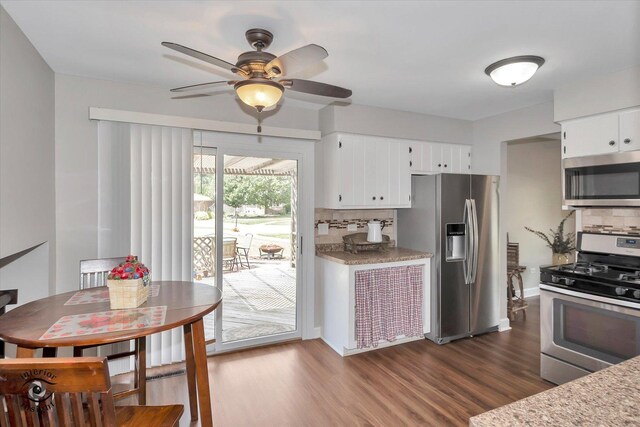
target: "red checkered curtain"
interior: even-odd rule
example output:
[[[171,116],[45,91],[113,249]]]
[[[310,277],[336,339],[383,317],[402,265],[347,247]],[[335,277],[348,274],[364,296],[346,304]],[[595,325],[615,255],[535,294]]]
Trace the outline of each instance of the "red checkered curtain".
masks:
[[[422,305],[423,301],[423,266],[416,265],[357,271],[355,278],[355,316],[357,348],[377,347],[380,341],[393,341],[399,337],[414,337],[423,335]]]

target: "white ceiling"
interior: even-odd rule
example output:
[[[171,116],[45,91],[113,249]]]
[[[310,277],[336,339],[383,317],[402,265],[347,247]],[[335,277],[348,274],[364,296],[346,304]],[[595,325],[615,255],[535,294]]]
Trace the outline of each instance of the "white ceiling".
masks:
[[[173,41],[233,62],[239,53],[250,50],[243,33],[251,27],[263,27],[274,33],[275,39],[269,51],[277,55],[309,43],[321,44],[329,51],[329,57],[321,64],[296,77],[309,78],[353,89],[352,103],[473,120],[551,100],[554,88],[576,80],[581,80],[640,65],[640,1],[437,1],[425,2],[357,1],[353,2],[143,1],[0,1],[56,73],[171,87],[232,78],[232,74],[186,57],[161,46],[161,41]],[[517,88],[498,88],[484,73],[484,68],[496,60],[523,54],[541,55],[548,61],[531,81]],[[331,100],[288,93],[303,108],[320,108]]]

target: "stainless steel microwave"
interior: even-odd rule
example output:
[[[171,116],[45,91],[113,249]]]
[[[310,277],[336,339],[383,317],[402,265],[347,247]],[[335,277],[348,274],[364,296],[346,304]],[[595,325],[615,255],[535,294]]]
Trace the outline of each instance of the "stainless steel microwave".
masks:
[[[591,156],[563,159],[562,168],[563,205],[579,207],[590,206],[640,206],[640,151],[633,151]]]

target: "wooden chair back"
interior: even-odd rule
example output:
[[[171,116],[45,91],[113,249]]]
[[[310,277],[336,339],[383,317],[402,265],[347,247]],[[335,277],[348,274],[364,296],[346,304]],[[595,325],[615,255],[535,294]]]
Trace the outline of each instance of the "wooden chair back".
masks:
[[[91,287],[105,286],[108,274],[115,267],[126,260],[126,257],[118,257],[114,258],[106,258],[100,259],[80,260],[80,289],[93,288]]]
[[[520,268],[519,261],[519,243],[508,243],[507,248],[507,271],[509,272]]]
[[[88,425],[102,427],[116,426],[116,416],[106,358],[88,357],[84,358],[27,358],[0,361],[0,426],[20,427],[25,426],[83,426]]]
[[[231,260],[235,259],[236,255],[236,251],[237,239],[234,238],[223,242],[223,260],[228,261],[226,260]]]

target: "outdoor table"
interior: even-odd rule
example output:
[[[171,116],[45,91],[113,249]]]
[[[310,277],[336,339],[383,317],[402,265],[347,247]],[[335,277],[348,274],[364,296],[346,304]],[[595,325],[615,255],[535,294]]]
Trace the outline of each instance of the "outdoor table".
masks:
[[[198,420],[198,399],[202,426],[212,426],[212,411],[208,375],[203,317],[217,308],[222,299],[221,291],[216,287],[194,282],[166,281],[154,281],[151,286],[157,286],[157,291],[150,295],[147,301],[136,309],[110,310],[110,302],[103,299],[108,287],[99,287],[55,295],[28,303],[14,309],[0,317],[0,340],[18,345],[16,357],[34,357],[35,349],[42,348],[45,354],[54,355],[58,347],[75,346],[79,347],[108,344],[131,340],[182,326],[184,332],[187,378],[191,419]],[[146,380],[141,378],[140,387],[146,386]],[[146,359],[139,362],[146,363]]]

